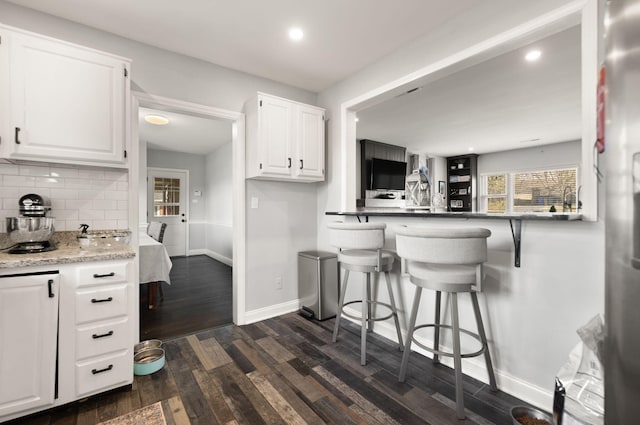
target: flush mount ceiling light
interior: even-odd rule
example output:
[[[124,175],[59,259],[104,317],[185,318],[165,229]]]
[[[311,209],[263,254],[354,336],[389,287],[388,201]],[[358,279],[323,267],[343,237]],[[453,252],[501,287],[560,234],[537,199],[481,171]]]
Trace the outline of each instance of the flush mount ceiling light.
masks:
[[[159,115],[153,115],[149,114],[151,115],[147,115],[144,117],[145,121],[146,121],[152,124],[159,125],[165,125],[169,123],[169,119],[163,116]]]
[[[294,27],[289,30],[288,34],[290,39],[294,41],[299,41],[303,39],[304,34],[302,30],[300,28]]]
[[[541,51],[539,50],[531,50],[525,55],[525,59],[530,62],[533,62],[538,60],[541,56]]]

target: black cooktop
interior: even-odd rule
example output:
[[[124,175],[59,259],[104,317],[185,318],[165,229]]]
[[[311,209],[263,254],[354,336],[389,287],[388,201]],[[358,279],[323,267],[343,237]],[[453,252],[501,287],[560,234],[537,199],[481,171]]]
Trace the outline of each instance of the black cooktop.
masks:
[[[8,251],[9,254],[21,254],[38,253],[51,251],[56,249],[56,245],[48,241],[41,242],[28,242],[20,243],[15,246]]]

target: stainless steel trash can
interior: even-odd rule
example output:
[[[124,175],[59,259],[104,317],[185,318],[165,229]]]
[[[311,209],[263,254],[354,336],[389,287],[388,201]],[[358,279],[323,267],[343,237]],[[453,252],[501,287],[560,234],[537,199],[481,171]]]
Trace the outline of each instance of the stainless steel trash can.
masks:
[[[306,251],[298,253],[298,280],[299,296],[302,306],[299,314],[310,319],[325,320],[336,316],[338,301],[339,288],[338,281],[338,268],[337,255],[334,253],[319,251]]]

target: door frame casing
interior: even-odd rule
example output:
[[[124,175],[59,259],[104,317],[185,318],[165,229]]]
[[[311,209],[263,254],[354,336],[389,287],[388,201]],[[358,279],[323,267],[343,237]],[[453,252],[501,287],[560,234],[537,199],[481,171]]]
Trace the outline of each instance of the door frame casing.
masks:
[[[190,242],[189,233],[190,235],[189,227],[190,221],[189,184],[189,169],[178,169],[159,167],[146,167],[147,178],[148,180],[149,172],[150,170],[160,172],[173,172],[182,173],[185,175],[184,186],[184,193],[185,199],[184,204],[184,212],[186,221],[185,224],[185,250],[184,255],[189,257],[189,247]],[[149,204],[149,195],[148,190],[150,182],[147,180],[147,222],[149,222],[151,210],[153,206]],[[153,219],[152,215],[151,219]]]
[[[226,119],[232,122],[232,155],[233,229],[233,290],[233,322],[238,325],[246,324],[246,237],[245,164],[245,114],[243,113],[146,93],[132,90],[132,113],[130,118],[132,122],[132,155],[129,169],[131,174],[130,183],[130,219],[131,227],[135,229],[139,227],[139,215],[138,210],[140,181],[142,172],[139,162],[138,112],[140,107],[159,108],[172,112],[183,113],[189,113],[200,116]],[[133,240],[137,247],[137,234]],[[146,179],[146,165],[143,175]]]

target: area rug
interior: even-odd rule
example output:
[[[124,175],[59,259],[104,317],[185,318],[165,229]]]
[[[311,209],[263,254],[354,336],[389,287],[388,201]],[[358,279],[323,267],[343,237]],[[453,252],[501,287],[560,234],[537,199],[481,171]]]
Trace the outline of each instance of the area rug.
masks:
[[[110,420],[99,423],[98,425],[166,425],[166,423],[161,404],[161,402],[157,402],[157,403],[141,408]]]

